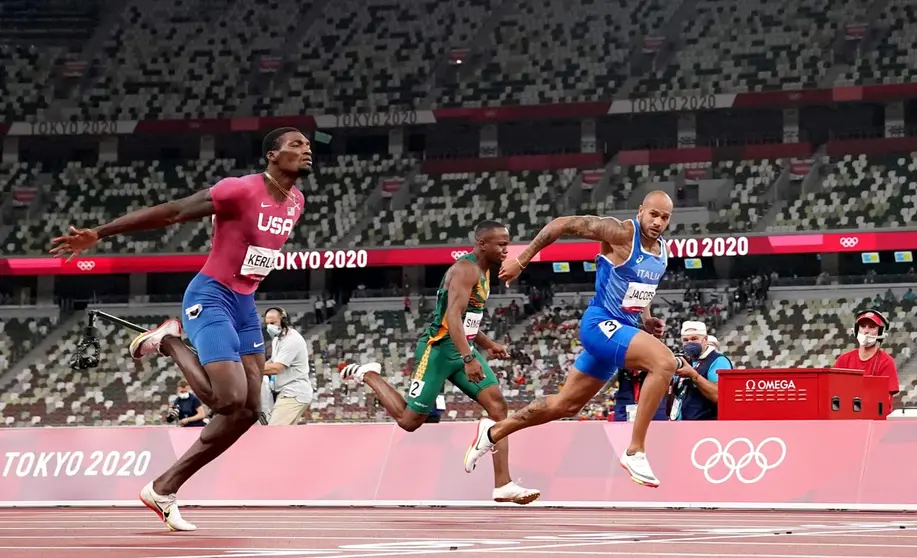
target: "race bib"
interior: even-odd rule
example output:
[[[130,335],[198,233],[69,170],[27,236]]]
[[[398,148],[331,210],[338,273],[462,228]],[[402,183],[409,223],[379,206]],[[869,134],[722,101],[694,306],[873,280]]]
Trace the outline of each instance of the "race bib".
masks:
[[[609,339],[620,329],[621,325],[617,320],[610,319],[602,322],[598,324],[599,330],[609,338]]]
[[[471,339],[475,337],[479,330],[483,317],[483,313],[476,313],[468,312],[465,316],[463,325],[466,338]]]
[[[409,398],[416,398],[420,396],[423,391],[424,385],[424,381],[414,379],[416,380],[412,380],[408,392]]]
[[[279,251],[267,248],[255,246],[249,246],[244,257],[240,271],[240,275],[253,279],[261,280],[269,274],[274,268],[276,257]]]
[[[630,282],[621,304],[622,309],[628,312],[633,313],[640,312],[651,304],[656,292],[657,286],[648,284],[634,282]]]

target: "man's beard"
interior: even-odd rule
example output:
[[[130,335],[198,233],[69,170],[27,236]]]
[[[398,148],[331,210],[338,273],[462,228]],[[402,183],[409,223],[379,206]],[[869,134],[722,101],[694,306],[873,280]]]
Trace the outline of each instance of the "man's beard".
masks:
[[[311,166],[305,167],[299,167],[296,174],[296,178],[307,178],[312,175],[313,170]]]

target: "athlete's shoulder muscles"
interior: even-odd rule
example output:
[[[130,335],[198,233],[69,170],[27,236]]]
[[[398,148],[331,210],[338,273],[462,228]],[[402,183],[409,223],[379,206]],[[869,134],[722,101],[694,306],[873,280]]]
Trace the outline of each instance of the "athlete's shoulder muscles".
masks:
[[[452,265],[447,273],[450,274],[446,283],[448,290],[447,312],[455,307],[460,311],[464,311],[466,307],[473,288],[479,279],[479,269],[477,265],[468,260],[462,260]]]
[[[191,195],[173,202],[177,210],[178,215],[175,222],[183,222],[210,216],[216,214],[216,208],[211,198],[210,189],[206,189],[197,192]]]
[[[235,213],[239,210],[245,207],[245,203],[251,192],[248,184],[240,178],[236,177],[229,177],[221,180],[207,190],[216,212],[221,213]]]
[[[563,234],[607,243],[613,245],[624,244],[630,242],[634,231],[623,222],[613,217],[602,217],[591,215],[580,215],[561,218],[561,230]]]

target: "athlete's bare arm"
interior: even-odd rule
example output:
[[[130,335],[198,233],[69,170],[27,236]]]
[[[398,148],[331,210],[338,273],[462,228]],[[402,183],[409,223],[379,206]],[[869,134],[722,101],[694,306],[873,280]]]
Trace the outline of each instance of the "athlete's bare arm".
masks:
[[[463,314],[468,304],[474,285],[479,281],[480,269],[470,261],[462,261],[453,265],[447,273],[445,286],[448,290],[448,299],[445,319],[450,337],[455,347],[462,356],[471,354],[472,350],[465,336],[463,320]]]
[[[536,254],[563,236],[570,236],[598,241],[613,245],[627,244],[631,241],[633,232],[628,230],[623,222],[611,217],[601,217],[589,215],[569,216],[556,218],[546,225],[530,243],[517,258],[519,262],[524,268]]]
[[[215,207],[211,197],[210,189],[206,188],[190,196],[151,207],[136,210],[94,229],[99,239],[115,235],[159,229],[176,224],[213,215],[215,211]]]
[[[53,238],[51,253],[57,256],[68,256],[68,262],[75,256],[95,245],[102,238],[122,234],[159,229],[175,224],[210,216],[216,212],[209,188],[184,198],[147,208],[139,209],[93,229],[80,229],[70,226],[68,235]]]

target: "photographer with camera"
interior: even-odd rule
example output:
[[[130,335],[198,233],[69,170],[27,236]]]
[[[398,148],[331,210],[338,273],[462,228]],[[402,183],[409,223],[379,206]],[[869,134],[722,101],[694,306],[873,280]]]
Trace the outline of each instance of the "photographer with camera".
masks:
[[[705,323],[698,321],[687,321],[682,324],[681,333],[683,348],[682,354],[691,362],[692,370],[677,372],[673,382],[674,399],[670,413],[671,420],[716,420],[718,415],[718,372],[734,368],[732,362],[717,350],[710,340]]]
[[[207,415],[205,407],[199,398],[191,392],[189,384],[185,379],[179,381],[177,389],[177,394],[169,410],[166,420],[169,424],[177,422],[179,426],[186,427],[202,427],[206,425],[204,421]]]
[[[289,317],[284,309],[277,307],[272,307],[265,312],[264,317],[267,331],[272,340],[270,360],[266,362],[264,372],[265,376],[273,376],[273,392],[277,397],[270,414],[268,425],[293,425],[298,423],[300,418],[313,401],[313,390],[308,376],[309,368],[307,344],[301,334],[290,327]]]

